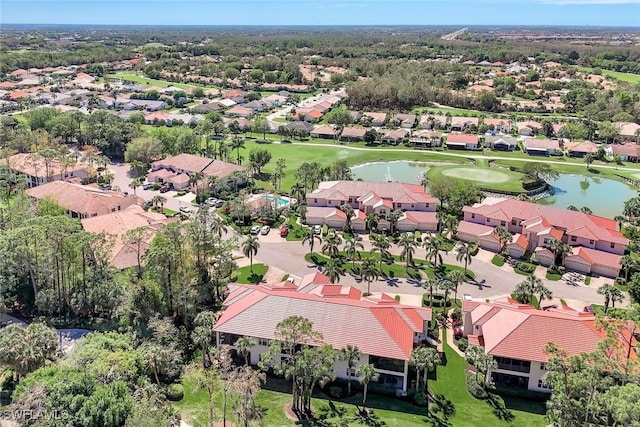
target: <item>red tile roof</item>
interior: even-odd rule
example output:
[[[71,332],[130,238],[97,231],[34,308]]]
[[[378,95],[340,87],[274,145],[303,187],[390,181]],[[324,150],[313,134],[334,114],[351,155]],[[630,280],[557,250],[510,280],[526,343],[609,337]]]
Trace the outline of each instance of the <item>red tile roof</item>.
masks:
[[[295,315],[303,316],[312,322],[314,329],[322,333],[323,341],[338,349],[350,344],[358,346],[363,353],[402,360],[410,360],[414,334],[425,332],[425,324],[431,317],[431,309],[401,305],[391,297],[386,295],[362,299],[360,291],[356,293],[351,289],[338,291],[337,286],[327,285],[328,279],[318,272],[304,277],[297,289],[282,289],[276,290],[268,286],[254,286],[242,285],[237,289],[231,291],[224,304],[226,308],[214,326],[215,331],[262,338],[275,339],[275,328],[277,323],[290,316]],[[323,289],[317,290],[318,285]]]
[[[478,144],[478,135],[469,134],[453,133],[448,133],[446,139],[447,143],[462,144],[469,145]]]
[[[545,362],[549,360],[543,349],[547,343],[552,342],[572,355],[595,350],[604,336],[595,326],[595,316],[587,313],[563,310],[553,310],[547,311],[537,310],[528,305],[516,304],[510,299],[503,299],[490,303],[479,303],[469,304],[463,301],[463,311],[471,313],[473,319],[475,310],[483,313],[479,319],[473,323],[482,326],[482,337],[486,353],[496,356],[507,357],[522,360]]]

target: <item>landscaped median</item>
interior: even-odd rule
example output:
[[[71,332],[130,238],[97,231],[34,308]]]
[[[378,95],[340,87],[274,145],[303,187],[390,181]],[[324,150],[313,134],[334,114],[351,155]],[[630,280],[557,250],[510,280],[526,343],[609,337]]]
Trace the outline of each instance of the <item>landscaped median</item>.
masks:
[[[381,267],[381,276],[388,278],[408,278],[419,279],[425,276],[430,279],[445,277],[450,272],[456,270],[464,272],[464,268],[460,266],[448,264],[443,264],[435,268],[428,261],[413,259],[413,265],[407,266],[399,256],[395,255],[382,260]],[[370,258],[378,260],[380,255],[366,252],[361,253],[360,259],[356,260],[349,260],[345,253],[341,252],[340,257],[343,267],[349,272],[358,275],[360,265],[363,260]],[[324,266],[330,258],[315,252],[305,254],[305,260],[318,266]],[[475,273],[471,270],[467,268],[466,276],[471,279],[475,278]]]
[[[267,272],[269,268],[266,264],[253,264],[253,273],[250,266],[239,267],[231,277],[231,282],[239,283],[244,284],[255,284],[260,283],[263,277]]]

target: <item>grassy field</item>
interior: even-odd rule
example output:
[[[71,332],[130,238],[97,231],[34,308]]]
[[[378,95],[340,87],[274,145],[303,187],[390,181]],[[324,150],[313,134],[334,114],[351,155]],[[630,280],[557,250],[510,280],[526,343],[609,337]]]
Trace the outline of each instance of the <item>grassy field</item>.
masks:
[[[252,274],[250,266],[245,266],[237,269],[231,281],[244,284],[256,284],[260,282],[268,270],[268,266],[264,264],[259,264],[253,263],[253,272]]]
[[[517,426],[540,427],[547,425],[544,418],[544,404],[512,398],[505,398],[505,408],[496,412],[487,402],[475,399],[466,390],[464,373],[467,363],[445,343],[443,347],[446,362],[437,368],[436,372],[430,376],[429,386],[437,401],[431,405],[432,414],[427,414],[426,408],[416,406],[406,401],[369,392],[367,398],[368,407],[372,409],[375,419],[367,425],[384,426],[415,427],[426,425],[460,427],[493,426],[497,427],[513,425]],[[359,392],[348,398],[337,400],[330,400],[326,394],[317,388],[312,402],[317,414],[327,413],[326,422],[314,421],[296,423],[285,416],[283,409],[291,400],[290,383],[284,380],[270,377],[256,399],[257,404],[263,409],[264,417],[262,425],[283,427],[296,425],[309,426],[323,426],[340,425],[357,426],[362,424],[354,418],[356,411],[355,405],[360,403],[363,395]],[[203,427],[207,421],[207,396],[204,391],[195,389],[195,383],[187,378],[183,381],[185,394],[183,400],[173,404],[185,419],[196,427]],[[213,399],[215,407],[214,415],[217,420],[222,420],[222,396],[219,390]],[[512,422],[504,421],[505,415],[513,415]],[[228,410],[227,419],[233,421],[232,411]],[[449,411],[441,410],[447,406]]]
[[[110,74],[108,77],[132,82],[140,84],[144,84],[152,86],[156,86],[164,88],[172,86],[185,89],[190,88],[202,87],[203,89],[214,88],[218,88],[214,86],[207,86],[196,84],[190,84],[182,83],[151,79],[144,76],[139,75],[128,72],[117,72],[114,74]]]
[[[640,83],[640,75],[638,74],[618,72],[609,70],[602,69],[602,75],[605,76],[611,77],[618,80],[629,83]],[[593,73],[594,69],[592,68],[581,67],[577,67],[578,71]]]
[[[419,114],[446,114],[447,112],[454,116],[474,116],[472,117],[485,116],[490,115],[490,113],[483,112],[478,110],[464,109],[458,108],[436,107],[416,107],[411,110],[412,113]]]
[[[481,167],[437,166],[429,168],[427,176],[431,179],[437,176],[442,175],[457,179],[465,180],[479,186],[497,190],[517,192],[524,192],[522,185],[523,177],[522,173],[510,171],[508,168],[495,169],[497,168]]]

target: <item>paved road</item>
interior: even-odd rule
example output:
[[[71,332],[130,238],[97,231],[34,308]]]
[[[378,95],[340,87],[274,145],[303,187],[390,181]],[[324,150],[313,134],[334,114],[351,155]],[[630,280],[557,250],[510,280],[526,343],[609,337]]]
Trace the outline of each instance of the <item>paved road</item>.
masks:
[[[510,294],[518,283],[524,280],[524,276],[516,274],[506,265],[500,268],[491,264],[492,253],[481,251],[473,260],[469,267],[476,273],[476,283],[466,283],[460,287],[458,294],[469,294],[475,298],[493,298]],[[253,262],[261,262],[275,267],[299,277],[321,269],[304,261],[304,256],[309,250],[308,245],[303,246],[300,242],[288,242],[278,236],[273,230],[269,236],[261,236],[261,246]],[[591,286],[583,286],[571,285],[564,281],[551,281],[543,279],[545,284],[557,298],[570,299],[592,303],[602,303],[602,297],[597,294],[598,280],[592,279]],[[400,278],[386,281],[382,279],[371,283],[371,292],[379,292],[413,294],[423,294],[425,291],[418,282],[411,279]],[[340,279],[340,284],[354,286],[366,291],[367,284],[352,276],[348,275]],[[451,253],[443,256],[445,264],[461,265],[455,259],[455,254]],[[415,255],[415,259],[425,259],[426,253],[423,248],[419,248]],[[366,239],[363,243],[366,251],[370,250],[371,246]],[[400,249],[394,246],[390,252],[399,255]]]

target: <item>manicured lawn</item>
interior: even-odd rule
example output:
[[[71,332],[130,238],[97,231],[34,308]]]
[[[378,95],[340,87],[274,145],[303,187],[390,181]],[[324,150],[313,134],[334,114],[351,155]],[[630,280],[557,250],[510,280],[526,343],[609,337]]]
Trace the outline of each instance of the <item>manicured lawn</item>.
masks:
[[[430,263],[424,260],[413,259],[415,266],[411,266],[407,269],[404,265],[397,264],[394,262],[403,262],[399,256],[393,255],[393,261],[383,261],[381,269],[384,277],[391,278],[403,278],[410,277],[414,279],[422,278],[425,276],[431,279],[436,278],[440,278],[455,270],[464,271],[464,268],[456,265],[444,264],[435,269]],[[317,252],[305,254],[305,261],[324,267],[329,258]],[[339,252],[344,260],[343,266],[347,274],[352,274],[358,276],[360,261],[356,260],[355,267],[353,262],[347,260],[346,254]],[[361,261],[368,258],[379,259],[379,255],[368,252],[361,252]],[[470,278],[475,278],[475,273],[468,268],[466,274]]]
[[[431,403],[432,415],[428,415],[425,408],[416,406],[406,401],[369,392],[367,398],[367,404],[379,422],[370,424],[381,426],[415,427],[427,425],[461,427],[492,426],[545,426],[544,407],[541,403],[512,398],[505,398],[506,407],[514,417],[512,423],[503,421],[496,416],[492,407],[486,402],[473,398],[466,390],[464,369],[467,365],[466,361],[455,353],[445,342],[443,347],[446,363],[438,367],[436,372],[430,375],[429,387],[439,402],[447,402],[454,407],[454,414],[445,416],[438,403]],[[255,401],[264,411],[263,426],[293,426],[297,424],[285,417],[283,407],[291,402],[290,383],[282,379],[270,377]],[[310,426],[333,425],[347,421],[344,425],[353,426],[361,425],[353,419],[356,411],[355,404],[361,404],[362,394],[357,393],[348,398],[340,400],[329,400],[324,392],[317,389],[312,402],[317,414],[327,413],[326,424],[315,422],[304,422],[296,425]],[[193,381],[187,378],[183,381],[184,387],[184,399],[173,405],[193,427],[202,427],[206,424],[208,395],[204,391],[195,389]],[[214,397],[214,415],[217,420],[222,420],[222,395],[219,390]],[[227,414],[227,420],[235,421],[229,408]]]
[[[547,272],[546,275],[546,279],[554,281],[556,281],[560,280],[562,276],[559,274],[555,273],[551,273]]]
[[[240,268],[234,273],[234,277],[232,277],[232,281],[239,283],[248,284],[256,284],[260,282],[268,270],[268,266],[264,264],[257,264],[253,263],[253,273],[251,273],[250,266],[245,266]]]
[[[436,107],[416,107],[411,110],[412,113],[419,114],[436,114],[440,115],[445,114],[448,112],[452,115],[465,116],[475,116],[477,117],[488,114],[487,113],[476,110],[456,108]]]
[[[113,78],[118,79],[129,81],[140,84],[144,84],[152,86],[156,86],[165,88],[170,86],[174,86],[182,89],[200,87],[207,88],[215,88],[215,86],[206,86],[195,84],[187,84],[183,83],[160,80],[151,79],[141,75],[133,74],[129,72],[117,72],[108,76],[109,78]]]
[[[495,265],[499,267],[503,266],[505,262],[503,258],[495,254],[491,261],[493,265]]]
[[[640,83],[640,75],[631,73],[618,72],[610,70],[602,69],[602,76],[608,76],[621,81],[631,83]],[[576,68],[580,71],[592,73],[594,68],[578,67]]]
[[[511,171],[507,168],[474,167],[474,168],[455,166],[435,166],[430,168],[427,175],[430,179],[435,177],[444,175],[451,178],[469,181],[479,186],[499,190],[515,192],[523,192],[522,182],[523,180],[523,173]]]

